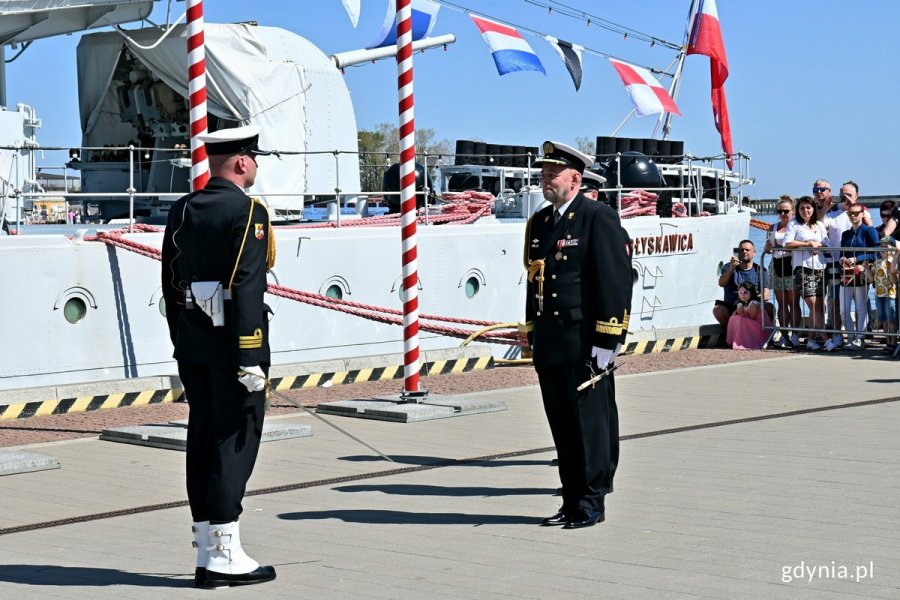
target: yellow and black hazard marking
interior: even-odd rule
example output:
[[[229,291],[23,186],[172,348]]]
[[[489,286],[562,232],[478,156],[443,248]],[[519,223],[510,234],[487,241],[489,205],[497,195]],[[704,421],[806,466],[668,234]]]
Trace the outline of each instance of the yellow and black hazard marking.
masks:
[[[627,343],[621,354],[646,354],[668,352],[672,352],[684,350],[704,348],[714,348],[718,346],[720,335],[707,335],[701,336],[640,341]]]
[[[55,415],[131,406],[140,406],[179,401],[183,399],[183,389],[175,388],[68,398],[4,405],[0,405],[0,421],[40,416]],[[388,366],[344,371],[309,374],[270,379],[272,388],[279,391],[316,387],[329,382],[334,385],[373,381],[385,381],[403,378],[403,366]],[[491,356],[441,360],[421,364],[420,375],[427,376],[468,372],[494,368],[494,360]]]
[[[0,405],[0,421],[38,416],[56,415],[77,412],[87,412],[110,408],[150,405],[176,401],[184,394],[182,389],[160,389],[137,392],[119,393],[69,398],[4,405]]]
[[[317,387],[330,381],[332,385],[377,381],[385,381],[403,378],[403,368],[400,364],[394,366],[361,369],[274,378],[270,380],[272,388],[278,391]],[[419,375],[428,376],[468,372],[489,369],[494,367],[494,360],[492,355],[472,358],[440,360],[421,364]]]

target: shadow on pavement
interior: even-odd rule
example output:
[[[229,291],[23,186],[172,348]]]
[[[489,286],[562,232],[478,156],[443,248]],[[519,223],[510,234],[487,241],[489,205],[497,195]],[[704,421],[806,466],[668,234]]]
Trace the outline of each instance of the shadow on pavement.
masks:
[[[175,588],[194,587],[193,573],[180,576],[128,572],[115,569],[91,567],[71,567],[52,565],[0,564],[0,581],[39,586],[109,586],[118,585],[144,587],[171,587]]]
[[[335,519],[350,523],[385,523],[407,525],[481,525],[526,524],[537,525],[541,520],[536,516],[502,515],[452,513],[418,513],[384,510],[349,509],[345,510],[315,511],[283,513],[278,517],[286,520]]]
[[[490,497],[540,495],[552,495],[556,489],[546,488],[516,488],[478,487],[452,487],[428,485],[402,484],[368,484],[366,485],[352,485],[342,486],[331,488],[336,491],[347,492],[381,492],[387,494],[418,496],[457,496]]]

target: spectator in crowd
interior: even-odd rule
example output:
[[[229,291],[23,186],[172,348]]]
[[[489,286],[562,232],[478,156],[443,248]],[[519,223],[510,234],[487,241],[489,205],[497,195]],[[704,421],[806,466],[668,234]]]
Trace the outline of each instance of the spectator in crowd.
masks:
[[[868,284],[865,273],[865,267],[867,263],[876,259],[876,253],[871,249],[880,246],[876,228],[862,223],[864,211],[862,206],[852,202],[846,211],[852,226],[842,234],[840,246],[855,249],[842,251],[840,261],[842,267],[841,298],[842,315],[848,334],[847,350],[861,350],[864,346],[863,338],[868,319]],[[833,351],[838,345],[831,339],[825,345],[826,351]],[[851,301],[855,307],[855,321],[851,320]],[[850,331],[856,331],[855,335],[849,334]]]
[[[828,235],[828,245],[838,247],[843,231],[850,228],[849,220],[844,213],[842,204],[835,203],[835,199],[831,194],[830,184],[827,180],[819,179],[813,185],[812,192],[816,202],[818,221],[824,224]],[[825,298],[826,328],[840,330],[842,325],[839,304],[841,271],[839,261],[839,253],[826,252],[823,256],[823,261],[825,265]],[[832,337],[835,343],[840,344],[842,339],[839,334]]]
[[[752,241],[745,239],[740,242],[729,262],[723,264],[722,270],[717,284],[725,290],[723,300],[717,300],[713,309],[713,315],[722,327],[727,330],[728,323],[738,299],[737,289],[740,284],[746,281],[752,282],[757,290],[764,289],[763,285],[764,280],[768,281],[768,272],[764,267],[754,262],[755,254],[755,247]],[[765,300],[769,301],[768,289],[764,290]]]
[[[888,334],[897,332],[896,311],[896,288],[895,281],[892,277],[892,273],[896,273],[897,253],[897,243],[894,237],[886,236],[881,238],[880,243],[881,250],[879,258],[873,264],[871,270],[875,293],[877,318],[884,332]],[[886,354],[893,354],[897,341],[895,337],[888,335],[885,347],[882,351]]]
[[[876,227],[880,238],[887,236],[893,236],[896,230],[897,224],[896,213],[897,205],[894,200],[886,200],[881,203],[880,210],[881,219],[882,223]]]
[[[796,288],[808,306],[810,315],[810,331],[807,342],[807,348],[811,350],[820,350],[824,341],[822,330],[824,323],[823,286],[825,269],[824,252],[818,249],[827,246],[827,232],[823,223],[818,220],[817,207],[815,201],[810,196],[804,196],[798,199],[796,209],[796,218],[789,223],[784,239],[784,247],[790,249],[802,249],[792,252],[792,263]]]
[[[765,310],[762,309],[758,291],[752,283],[745,281],[738,286],[738,299],[735,305],[735,309],[728,321],[726,339],[726,343],[735,350],[752,349],[762,349],[768,337],[768,333],[762,326],[771,327],[771,322]]]
[[[863,212],[862,217],[862,224],[869,226],[873,226],[873,221],[870,213],[868,207],[859,203],[859,185],[855,182],[850,180],[841,185],[840,191],[840,195],[843,207],[845,213],[853,204],[862,207]]]
[[[765,248],[765,252],[771,252],[773,257],[771,265],[773,273],[772,283],[778,306],[778,322],[781,327],[799,328],[802,324],[802,316],[800,311],[799,296],[796,292],[791,253],[782,249],[784,245],[784,238],[794,214],[794,199],[789,195],[782,195],[777,206],[778,222],[774,224],[769,233]],[[774,343],[776,348],[788,348],[799,344],[799,337],[797,333],[790,334],[782,329],[780,339]]]

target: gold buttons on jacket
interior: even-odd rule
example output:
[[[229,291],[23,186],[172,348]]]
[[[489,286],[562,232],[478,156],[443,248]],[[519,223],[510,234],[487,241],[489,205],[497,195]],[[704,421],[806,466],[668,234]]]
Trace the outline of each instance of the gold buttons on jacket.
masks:
[[[551,279],[555,279],[558,277],[554,274],[552,274],[551,277]]]
[[[555,298],[557,297],[557,293],[552,293],[551,296]]]
[[[559,311],[555,311],[553,312],[554,316],[558,316],[559,315]]]

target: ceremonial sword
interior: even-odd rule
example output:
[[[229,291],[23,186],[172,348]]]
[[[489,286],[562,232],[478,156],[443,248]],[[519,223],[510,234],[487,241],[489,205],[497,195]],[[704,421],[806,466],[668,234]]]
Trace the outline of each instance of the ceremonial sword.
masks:
[[[577,387],[577,391],[582,391],[588,387],[594,385],[611,374],[614,370],[618,369],[618,365],[614,364],[602,370],[598,373]],[[591,370],[593,371],[592,365]]]

